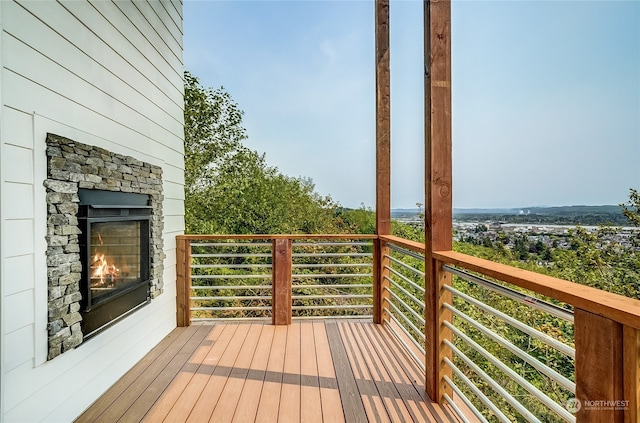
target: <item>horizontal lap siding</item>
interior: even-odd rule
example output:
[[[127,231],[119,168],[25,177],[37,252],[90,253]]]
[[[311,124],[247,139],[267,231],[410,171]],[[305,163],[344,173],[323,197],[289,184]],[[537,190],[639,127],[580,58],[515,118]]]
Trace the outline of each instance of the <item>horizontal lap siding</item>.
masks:
[[[181,1],[148,2],[103,1],[49,2],[1,2],[2,43],[1,80],[2,120],[0,193],[2,197],[2,244],[0,259],[2,308],[2,413],[0,421],[70,421],[76,416],[175,326],[175,235],[183,232],[183,86]],[[51,132],[163,167],[165,226],[164,292],[147,306],[75,350],[66,353],[49,362],[38,360],[46,346],[46,302],[47,288],[44,238],[46,233],[43,181],[46,177],[44,135]]]

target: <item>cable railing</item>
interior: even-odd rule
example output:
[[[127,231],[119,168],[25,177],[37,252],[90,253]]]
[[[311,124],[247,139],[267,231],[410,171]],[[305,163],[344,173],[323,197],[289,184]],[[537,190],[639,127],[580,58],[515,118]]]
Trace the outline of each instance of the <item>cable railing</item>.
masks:
[[[387,241],[383,243],[382,254],[382,301],[383,319],[388,325],[390,331],[404,347],[409,354],[424,371],[425,341],[425,325],[424,312],[425,308],[424,297],[424,254],[414,251],[395,243]]]
[[[386,326],[389,332],[425,372],[427,394],[434,400],[449,407],[463,421],[582,422],[601,415],[632,422],[640,419],[640,301],[574,283],[451,251],[426,251],[423,244],[391,236],[315,235],[184,235],[177,238],[177,301],[178,325],[187,326],[193,320],[225,319],[270,319],[274,325],[287,325],[294,318],[370,318]]]
[[[373,309],[372,279],[373,275],[373,236],[313,235],[192,235],[179,238],[179,275],[183,273],[184,282],[179,284],[178,301],[178,313],[183,322],[224,319],[258,320],[269,319],[278,324],[287,324],[292,318],[371,318]]]
[[[453,372],[453,378],[447,377],[446,382],[459,396],[478,419],[485,422],[490,418],[503,422],[520,421],[536,422],[575,421],[575,416],[566,409],[567,400],[575,397],[575,350],[573,346],[573,314],[571,310],[541,299],[530,293],[525,293],[445,264],[444,270],[455,275],[452,285],[444,285],[443,289],[452,295],[453,301],[442,303],[452,318],[444,319],[443,324],[453,335],[452,340],[444,339],[444,344],[452,353],[452,358],[445,357],[444,362]]]
[[[214,240],[191,242],[190,263],[191,279],[190,307],[192,321],[228,318],[250,320],[271,318],[272,284],[272,244],[263,240]]]
[[[373,243],[369,240],[293,240],[292,248],[292,318],[316,318],[321,317],[344,318],[371,318],[373,306],[372,279],[373,257]]]

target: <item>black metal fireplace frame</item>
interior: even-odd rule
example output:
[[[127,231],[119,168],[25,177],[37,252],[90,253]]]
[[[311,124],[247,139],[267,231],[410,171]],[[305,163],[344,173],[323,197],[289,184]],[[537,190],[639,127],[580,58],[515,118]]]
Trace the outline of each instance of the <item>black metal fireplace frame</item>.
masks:
[[[81,304],[82,326],[83,335],[85,339],[114,323],[125,315],[141,306],[150,302],[150,244],[151,240],[150,225],[152,208],[149,204],[149,196],[140,194],[92,190],[79,190],[80,204],[78,215],[78,222],[82,233],[80,237],[80,253],[82,265],[82,277],[80,285],[80,289],[82,296]],[[140,279],[132,285],[109,294],[102,295],[97,299],[92,298],[91,290],[89,262],[91,255],[91,229],[93,223],[110,222],[140,222]]]

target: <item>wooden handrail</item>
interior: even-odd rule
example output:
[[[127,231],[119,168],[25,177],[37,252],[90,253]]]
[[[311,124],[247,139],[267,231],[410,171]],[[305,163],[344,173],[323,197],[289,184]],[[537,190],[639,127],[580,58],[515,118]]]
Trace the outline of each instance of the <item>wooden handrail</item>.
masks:
[[[379,238],[384,241],[410,250],[425,255],[425,244],[418,242],[404,239],[396,236],[388,235],[380,235]]]
[[[183,235],[177,235],[175,239],[196,240],[217,240],[221,239],[244,240],[262,240],[285,239],[290,239],[294,240],[299,239],[329,240],[334,239],[361,239],[372,240],[377,238],[377,236],[372,234],[187,234]]]
[[[433,257],[442,262],[462,267],[535,292],[571,305],[575,307],[640,330],[640,301],[584,285],[483,259],[452,251],[438,251],[433,253]]]

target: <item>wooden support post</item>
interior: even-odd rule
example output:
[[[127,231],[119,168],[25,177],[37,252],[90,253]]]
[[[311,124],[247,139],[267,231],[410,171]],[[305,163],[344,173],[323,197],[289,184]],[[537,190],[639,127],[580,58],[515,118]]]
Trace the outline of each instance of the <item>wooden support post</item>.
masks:
[[[292,314],[292,240],[280,238],[272,240],[272,325],[287,325],[291,324]]]
[[[384,256],[390,256],[390,250],[381,239],[374,239],[374,252],[373,275],[374,283],[373,292],[374,296],[373,300],[374,304],[374,308],[373,317],[374,323],[383,324],[388,317],[387,313],[385,312],[386,300],[389,296],[387,289],[389,285],[388,279],[389,275],[389,259]]]
[[[581,402],[576,415],[578,423],[590,423],[601,422],[612,423],[623,422],[625,410],[622,404],[626,401],[624,397],[623,348],[623,327],[620,323],[580,309],[576,309],[574,315],[574,334],[576,354],[575,362],[576,374],[576,398]]]
[[[177,248],[176,249],[177,258],[176,271],[177,276],[176,283],[176,321],[178,327],[185,327],[190,325],[191,321],[190,299],[191,289],[191,251],[190,240],[182,238],[178,236],[176,239]]]
[[[627,326],[623,328],[623,339],[624,344],[623,351],[624,368],[623,372],[624,376],[624,399],[629,402],[625,410],[624,417],[624,422],[629,423],[640,423],[640,330]]]
[[[445,308],[444,304],[453,304],[453,297],[451,293],[443,288],[446,285],[451,285],[452,281],[452,275],[443,269],[443,263],[435,260],[435,286],[439,294],[437,308],[439,311],[437,325],[439,332],[436,337],[439,341],[437,354],[439,363],[437,379],[438,381],[438,391],[437,396],[433,399],[442,404],[444,400],[444,394],[447,394],[451,399],[453,396],[453,390],[445,381],[445,375],[453,380],[452,373],[452,369],[444,363],[444,357],[453,362],[453,351],[441,341],[446,340],[452,341],[452,331],[443,325],[445,321],[452,323],[453,319],[452,312]]]
[[[391,177],[390,152],[391,148],[390,115],[390,70],[389,47],[389,0],[376,0],[375,24],[376,74],[376,234],[381,235],[391,235],[391,208],[390,183]]]
[[[425,115],[425,292],[426,378],[427,394],[434,400],[442,403],[442,376],[449,373],[442,361],[442,344],[444,336],[451,336],[448,332],[441,329],[442,314],[442,284],[450,282],[450,278],[442,276],[432,255],[433,251],[446,251],[452,248],[452,187],[451,72],[451,47],[450,0],[425,0],[424,5]]]

